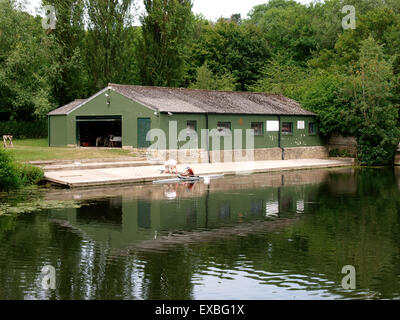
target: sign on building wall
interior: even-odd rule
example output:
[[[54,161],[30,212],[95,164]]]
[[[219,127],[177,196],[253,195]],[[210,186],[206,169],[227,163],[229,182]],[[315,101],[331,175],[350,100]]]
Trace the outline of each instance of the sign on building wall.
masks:
[[[279,121],[267,121],[267,123],[266,128],[268,132],[275,132],[279,131]]]
[[[297,129],[303,130],[304,128],[305,130],[305,121],[298,121],[297,124]]]

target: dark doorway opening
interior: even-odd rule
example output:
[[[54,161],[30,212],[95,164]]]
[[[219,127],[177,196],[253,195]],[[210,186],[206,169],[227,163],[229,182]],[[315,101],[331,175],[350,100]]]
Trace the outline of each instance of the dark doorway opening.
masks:
[[[116,116],[114,117],[77,117],[76,121],[77,135],[77,145],[83,147],[99,147],[118,148],[122,147],[122,116]]]
[[[88,224],[93,223],[105,223],[109,225],[118,226],[122,225],[122,196],[103,200],[97,200],[95,205],[83,206],[77,209],[77,221],[79,222]]]

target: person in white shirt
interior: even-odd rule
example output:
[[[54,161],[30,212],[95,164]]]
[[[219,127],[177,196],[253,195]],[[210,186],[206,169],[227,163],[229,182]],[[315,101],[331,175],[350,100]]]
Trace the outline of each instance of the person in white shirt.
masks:
[[[174,174],[172,173],[178,174],[177,165],[177,161],[172,159],[169,159],[165,164],[165,173],[169,173]]]

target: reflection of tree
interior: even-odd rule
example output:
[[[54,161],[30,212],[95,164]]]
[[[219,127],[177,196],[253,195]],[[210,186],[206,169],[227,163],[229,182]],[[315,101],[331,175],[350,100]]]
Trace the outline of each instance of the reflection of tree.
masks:
[[[47,236],[49,233],[49,225],[41,222],[41,215],[26,215],[18,218],[19,219],[15,226],[14,230],[4,235],[2,242],[0,256],[6,261],[1,261],[0,268],[0,280],[2,289],[0,291],[0,298],[5,299],[14,299],[31,298],[27,292],[37,292],[41,284],[37,276],[43,266],[49,264],[51,258],[46,254],[52,246],[52,238]],[[37,270],[25,270],[27,265],[31,266]],[[30,227],[35,224],[35,228]]]
[[[0,216],[0,241],[1,241],[3,234],[7,231],[13,230],[15,227],[16,217],[12,216]]]
[[[176,300],[188,300],[194,298],[192,294],[193,287],[192,278],[196,268],[197,262],[194,256],[190,255],[187,250],[183,250],[179,249],[161,253],[144,253],[142,256],[143,260],[146,261],[143,272],[144,272],[143,287],[143,299],[159,300],[163,299]]]
[[[8,253],[7,270],[1,282],[9,291],[3,292],[2,297],[23,298],[29,285],[33,297],[44,297],[62,299],[110,299],[119,298],[138,299],[193,299],[192,277],[199,270],[203,260],[206,264],[210,257],[207,255],[208,245],[204,252],[191,253],[188,246],[179,245],[162,253],[158,252],[146,252],[139,255],[126,252],[115,254],[107,243],[93,241],[78,228],[72,225],[49,222],[46,216],[32,215],[23,223],[18,223],[16,229],[4,243],[5,247],[10,248],[13,241],[18,244],[19,249]],[[221,192],[210,205],[209,197],[214,198],[211,193],[202,199],[211,214],[219,218],[229,218],[233,209],[249,215],[255,214],[254,210],[262,212],[262,202],[259,198],[263,191],[258,191],[256,205],[250,199],[247,203],[238,197],[226,196]],[[78,223],[92,223],[104,227],[106,222],[113,224],[120,222],[120,207],[118,204],[116,212],[112,210],[105,215],[101,213],[98,207],[78,209],[76,215]],[[41,288],[41,267],[47,264],[56,266],[57,288],[54,292],[45,293]],[[182,206],[182,213],[186,214],[185,225],[194,223],[197,213],[192,207]],[[36,270],[27,272],[31,276],[27,277],[14,266],[21,262]],[[138,213],[149,214],[150,202],[138,201]],[[229,265],[235,265],[235,245],[227,252],[231,252]],[[227,251],[224,247],[214,259],[217,259]],[[8,276],[13,270],[17,270],[12,278]],[[230,241],[226,241],[226,247],[230,247]],[[112,207],[106,205],[107,210]],[[30,232],[25,232],[28,227]],[[208,216],[206,211],[206,221]]]
[[[310,289],[325,288],[328,292],[345,295],[340,289],[341,269],[344,265],[355,265],[357,272],[357,287],[361,290],[379,292],[382,297],[391,298],[399,288],[400,252],[400,192],[392,172],[386,169],[378,170],[361,169],[350,174],[331,173],[325,184],[281,186],[279,196],[269,188],[246,190],[251,196],[226,195],[222,193],[212,193],[196,202],[196,211],[182,204],[183,224],[195,224],[195,217],[204,224],[209,215],[218,219],[221,205],[228,209],[232,218],[240,212],[242,220],[252,216],[259,220],[268,201],[285,200],[286,205],[280,205],[282,217],[297,214],[296,204],[301,200],[303,218],[278,230],[244,234],[236,234],[215,240],[186,244],[167,245],[158,251],[140,251],[112,248],[110,243],[90,240],[78,231],[50,221],[46,214],[21,216],[15,225],[4,217],[0,218],[0,232],[3,236],[0,254],[0,264],[0,299],[20,299],[31,296],[26,292],[32,292],[32,297],[67,299],[194,299],[195,278],[218,265],[216,276],[224,279],[231,270],[239,270],[245,264],[249,276],[263,283],[271,283],[271,274],[276,274],[274,285],[285,286],[286,275],[301,275],[308,279],[317,275],[325,279],[319,280],[309,280]],[[57,290],[46,294],[40,287],[40,270],[45,264],[55,265],[57,273]],[[1,232],[12,224],[13,232]],[[146,204],[140,204],[140,208],[148,212]],[[208,231],[218,230],[217,224]],[[349,189],[348,183],[355,185]]]
[[[293,251],[298,253],[296,260],[300,263],[293,266],[300,272],[302,268],[311,268],[325,274],[336,283],[340,283],[340,271],[343,266],[350,264],[356,267],[358,274],[358,287],[373,290],[389,295],[399,288],[398,276],[399,264],[400,228],[399,213],[400,215],[399,191],[392,171],[387,169],[375,170],[363,169],[355,172],[353,179],[347,175],[331,174],[326,184],[322,185],[318,197],[319,205],[309,209],[307,218],[287,230],[286,235],[293,240],[289,246]],[[341,183],[346,184],[351,178],[355,186],[353,193],[337,193]],[[285,238],[277,238],[276,241],[280,241]],[[393,281],[382,281],[389,278]]]
[[[352,295],[341,290],[340,283],[342,276],[341,269],[344,265],[351,264],[355,266],[357,271],[357,284],[360,291],[378,291],[381,297],[391,298],[399,287],[398,273],[400,269],[400,215],[399,190],[391,171],[363,169],[355,172],[353,176],[332,174],[327,182],[318,188],[305,187],[301,190],[297,188],[282,188],[286,198],[299,192],[306,194],[306,216],[299,223],[287,227],[280,233],[256,234],[244,237],[230,238],[216,242],[207,242],[190,246],[192,254],[201,262],[201,268],[204,273],[209,267],[217,265],[221,272],[220,278],[225,276],[223,270],[236,270],[239,261],[243,261],[254,270],[254,277],[267,283],[270,279],[260,276],[263,272],[281,274],[283,269],[289,274],[305,275],[309,278],[323,275],[320,280],[314,279],[310,285],[310,289],[317,289],[322,287],[329,292],[341,295]],[[355,188],[347,188],[345,193],[338,193],[339,183],[355,183]],[[348,193],[349,189],[356,193]],[[286,279],[282,278],[282,286]]]

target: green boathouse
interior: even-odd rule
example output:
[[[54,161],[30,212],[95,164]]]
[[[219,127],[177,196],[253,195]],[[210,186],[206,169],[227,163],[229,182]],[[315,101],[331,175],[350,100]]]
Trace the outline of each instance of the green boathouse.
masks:
[[[202,129],[221,131],[221,137],[232,134],[236,129],[241,129],[243,133],[242,141],[243,149],[246,149],[246,129],[254,129],[254,149],[256,153],[256,160],[279,159],[301,158],[319,158],[326,157],[326,152],[319,134],[316,114],[303,109],[297,102],[281,95],[245,92],[228,92],[155,87],[109,84],[106,88],[86,100],[77,100],[53,111],[48,114],[49,132],[49,146],[54,147],[66,146],[77,147],[117,147],[137,149],[146,149],[153,143],[145,138],[151,129],[162,129],[167,135],[167,150],[184,148],[186,141],[182,139],[175,145],[170,143],[171,123],[175,123],[177,134],[187,129],[198,134],[198,148],[204,150],[207,145],[208,152],[213,151],[213,142],[200,141],[211,137],[203,138]]]

